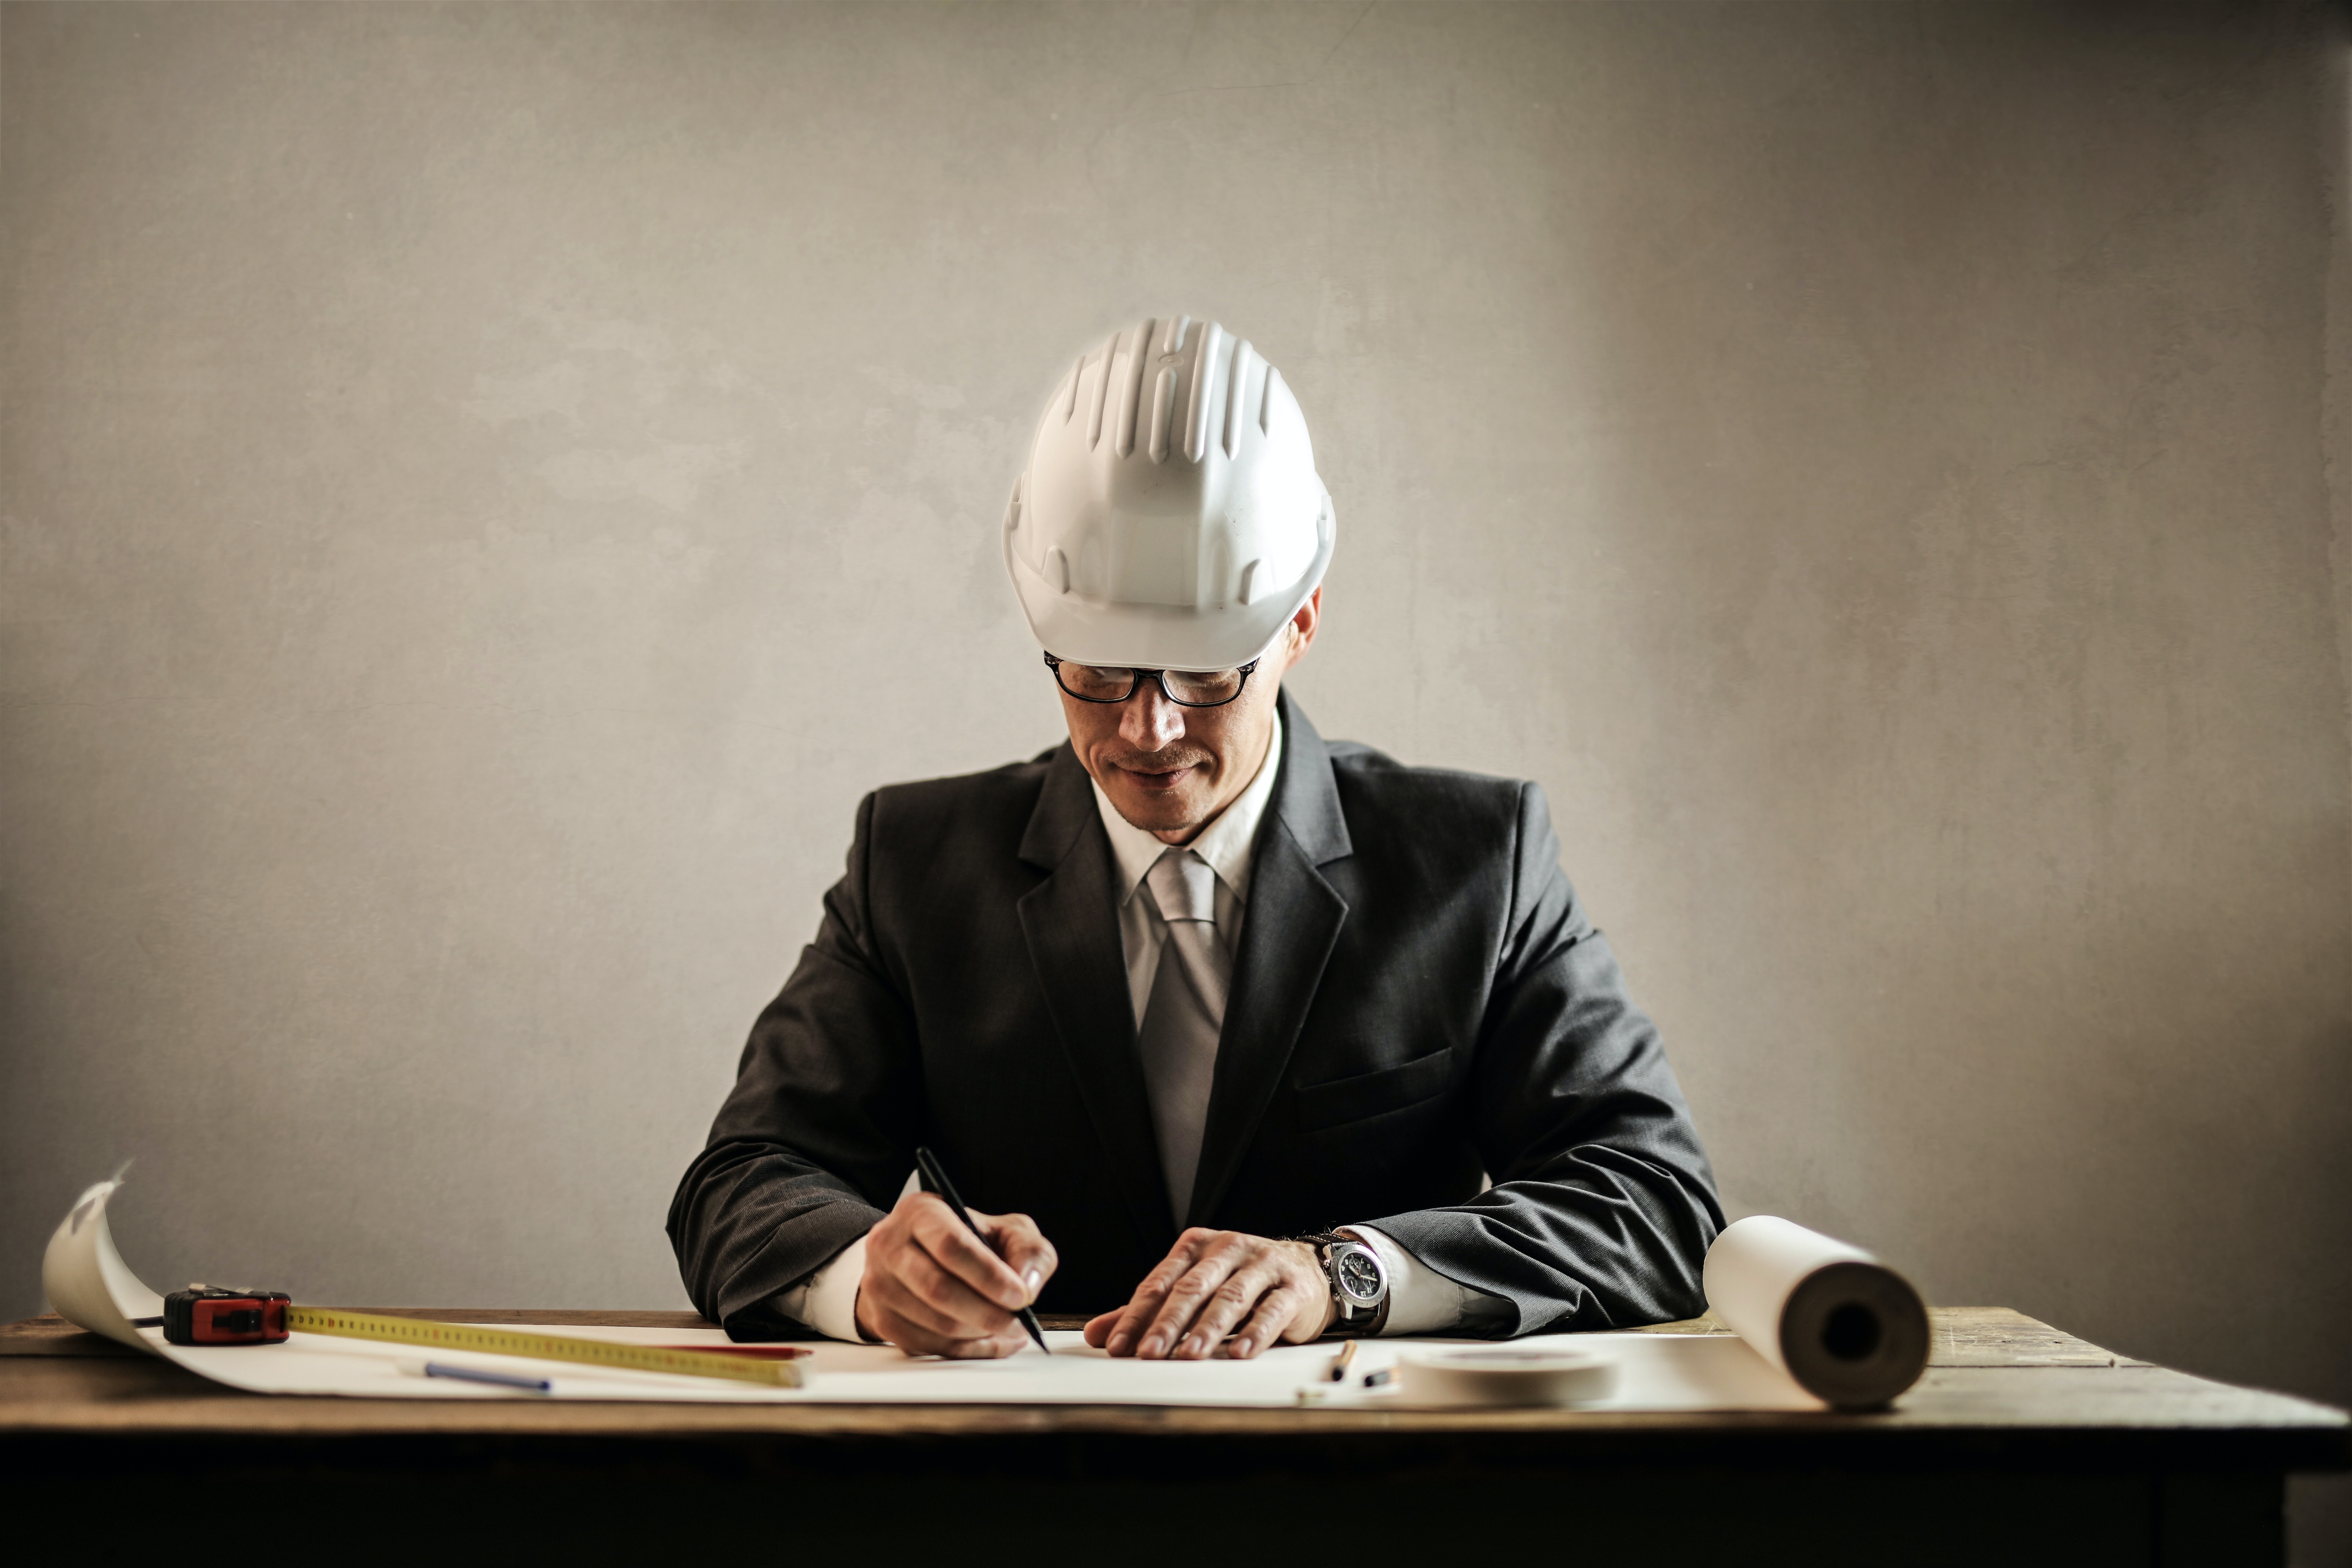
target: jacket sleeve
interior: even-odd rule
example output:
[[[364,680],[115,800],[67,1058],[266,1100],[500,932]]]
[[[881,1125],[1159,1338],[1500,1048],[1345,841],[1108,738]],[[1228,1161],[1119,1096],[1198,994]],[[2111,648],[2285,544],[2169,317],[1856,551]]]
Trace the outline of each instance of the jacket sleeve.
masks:
[[[717,1116],[706,1148],[688,1169],[672,1200],[667,1226],[688,1293],[698,1311],[739,1338],[772,1338],[802,1332],[776,1307],[776,1300],[878,1222],[910,1166],[922,1100],[920,1063],[910,1014],[879,959],[870,922],[869,858],[875,796],[861,802],[846,873],[825,895],[820,930],[779,995],[760,1014],[740,1059],[737,1083]]]
[[[1510,1303],[1517,1316],[1495,1326],[1506,1334],[1620,1327],[1692,1317],[1705,1308],[1699,1275],[1706,1248],[1724,1223],[1709,1165],[1652,1020],[1633,1004],[1604,936],[1591,926],[1559,863],[1559,847],[1539,787],[1520,785],[1509,914],[1468,1087],[1474,1135],[1494,1187],[1464,1204],[1368,1221],[1442,1275]]]

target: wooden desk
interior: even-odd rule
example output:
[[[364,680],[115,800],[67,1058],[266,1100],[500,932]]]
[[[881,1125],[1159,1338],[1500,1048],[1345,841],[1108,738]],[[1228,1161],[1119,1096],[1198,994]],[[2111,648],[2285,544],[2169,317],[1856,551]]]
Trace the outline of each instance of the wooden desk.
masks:
[[[1931,1370],[1892,1412],[1861,1415],[1019,1407],[674,1405],[277,1399],[236,1394],[47,1318],[0,1328],[0,1506],[83,1521],[114,1552],[328,1553],[358,1561],[510,1558],[722,1563],[879,1545],[883,1563],[925,1552],[942,1563],[1140,1560],[1370,1564],[1529,1561],[1920,1564],[2280,1563],[2285,1472],[2352,1468],[2346,1414],[2298,1399],[2211,1383],[2110,1353],[2002,1308],[1937,1310]],[[413,1313],[459,1321],[698,1327],[692,1314],[434,1310]]]

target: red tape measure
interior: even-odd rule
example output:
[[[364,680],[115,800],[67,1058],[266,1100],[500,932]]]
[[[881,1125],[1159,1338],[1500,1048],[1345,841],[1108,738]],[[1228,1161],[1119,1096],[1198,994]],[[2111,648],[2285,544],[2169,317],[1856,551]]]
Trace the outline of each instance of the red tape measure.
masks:
[[[182,1345],[234,1345],[279,1342],[289,1338],[286,1315],[291,1300],[286,1292],[244,1291],[192,1285],[189,1289],[170,1293],[164,1299],[163,1326],[167,1342]]]

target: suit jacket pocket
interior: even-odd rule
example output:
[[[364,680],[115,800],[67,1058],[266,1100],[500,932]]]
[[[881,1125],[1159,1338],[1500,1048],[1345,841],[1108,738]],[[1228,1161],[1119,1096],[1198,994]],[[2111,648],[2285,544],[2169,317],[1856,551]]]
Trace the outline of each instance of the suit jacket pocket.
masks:
[[[1442,1094],[1452,1079],[1453,1053],[1449,1047],[1394,1067],[1296,1089],[1300,1131],[1314,1131],[1362,1120],[1414,1105]]]

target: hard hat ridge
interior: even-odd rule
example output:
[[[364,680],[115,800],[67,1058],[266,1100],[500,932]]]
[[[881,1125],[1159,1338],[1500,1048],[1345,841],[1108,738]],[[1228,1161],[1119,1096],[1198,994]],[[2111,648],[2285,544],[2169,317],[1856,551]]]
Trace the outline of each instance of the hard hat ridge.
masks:
[[[1085,662],[1198,669],[1227,668],[1255,657],[1321,581],[1336,535],[1330,498],[1316,473],[1305,418],[1283,377],[1252,345],[1213,322],[1179,316],[1148,319],[1078,355],[1049,397],[1003,521],[1006,564],[1034,632],[1051,653]]]

